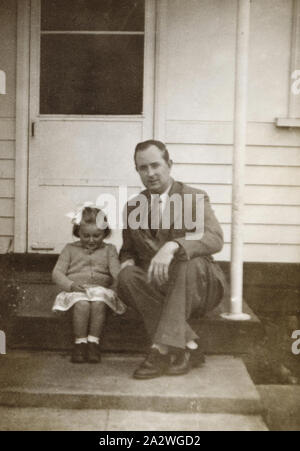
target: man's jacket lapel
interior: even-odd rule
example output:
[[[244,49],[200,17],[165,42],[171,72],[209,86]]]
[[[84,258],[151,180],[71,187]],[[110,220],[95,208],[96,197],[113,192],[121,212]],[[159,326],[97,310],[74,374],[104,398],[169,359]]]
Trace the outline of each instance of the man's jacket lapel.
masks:
[[[167,240],[171,238],[171,231],[173,230],[174,226],[175,217],[174,216],[175,212],[174,207],[174,202],[170,202],[170,212],[168,212],[168,208],[165,207],[162,216],[162,228],[158,229],[157,238],[160,243],[166,242]],[[183,202],[182,195],[182,185],[174,180],[172,186],[169,192],[169,200],[172,195],[178,195],[181,199],[181,203]],[[182,221],[182,213],[183,209],[181,207],[180,215]],[[178,210],[177,213],[178,215]],[[165,229],[164,227],[165,224]]]

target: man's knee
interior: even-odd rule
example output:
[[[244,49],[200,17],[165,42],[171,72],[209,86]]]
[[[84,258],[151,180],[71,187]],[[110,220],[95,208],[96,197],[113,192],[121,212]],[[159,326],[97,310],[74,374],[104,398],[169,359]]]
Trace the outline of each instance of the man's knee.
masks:
[[[136,305],[139,300],[139,296],[136,293],[146,290],[146,286],[147,282],[145,272],[140,268],[134,265],[130,266],[127,266],[119,272],[117,290],[118,295],[127,306],[130,306],[136,309]]]
[[[140,268],[134,265],[129,265],[131,266],[127,266],[121,270],[118,276],[118,286],[121,290],[123,287],[127,287],[131,285],[137,278],[140,273]]]

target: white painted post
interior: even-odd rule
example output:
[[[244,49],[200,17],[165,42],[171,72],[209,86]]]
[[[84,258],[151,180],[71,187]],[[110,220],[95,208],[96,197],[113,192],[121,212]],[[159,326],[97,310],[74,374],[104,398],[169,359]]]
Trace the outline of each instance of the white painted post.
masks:
[[[166,90],[167,78],[167,55],[168,43],[167,45],[168,35],[167,27],[168,19],[168,0],[159,0],[157,3],[156,37],[155,60],[155,88],[154,111],[154,139],[158,139],[165,142],[166,110],[166,96],[167,88]]]
[[[249,320],[251,316],[242,312],[243,286],[243,218],[244,196],[244,175],[246,138],[247,116],[247,91],[248,69],[248,50],[249,34],[250,12],[250,0],[238,0],[237,34],[236,37],[236,61],[235,84],[235,101],[234,124],[233,170],[232,191],[232,228],[231,237],[232,241],[231,248],[231,289],[230,312],[222,314],[222,317],[231,320]]]
[[[16,95],[16,145],[15,168],[15,193],[14,252],[26,252],[27,244],[27,205],[28,199],[27,192],[28,170],[28,157],[29,101],[29,79],[30,67],[29,62],[30,48],[29,44],[30,40],[30,0],[20,0],[17,3],[17,69]]]

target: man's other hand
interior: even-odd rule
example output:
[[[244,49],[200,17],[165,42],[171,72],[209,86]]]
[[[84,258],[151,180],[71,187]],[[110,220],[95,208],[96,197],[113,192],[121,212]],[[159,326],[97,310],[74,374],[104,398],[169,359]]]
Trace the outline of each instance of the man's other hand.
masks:
[[[175,253],[179,247],[178,243],[171,241],[164,244],[152,259],[148,271],[148,282],[156,282],[159,286],[167,282],[169,277],[169,267],[174,257]]]

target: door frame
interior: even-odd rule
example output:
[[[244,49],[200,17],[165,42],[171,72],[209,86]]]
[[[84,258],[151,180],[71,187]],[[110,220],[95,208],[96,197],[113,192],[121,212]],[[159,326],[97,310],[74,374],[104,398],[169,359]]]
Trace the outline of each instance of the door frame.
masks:
[[[32,95],[38,95],[30,92],[30,77],[36,77],[33,68],[34,64],[30,64],[31,45],[36,36],[36,32],[31,25],[33,7],[39,5],[41,0],[18,0],[17,5],[17,56],[16,60],[17,66],[16,97],[16,142],[15,169],[14,252],[24,253],[29,251],[28,247],[29,171],[29,147],[31,136],[31,126],[30,119],[32,112]],[[165,47],[166,32],[163,42],[160,38],[165,27],[167,0],[145,0],[145,36],[144,59],[144,68],[143,115],[150,119],[144,121],[143,132],[143,139],[157,138],[164,139],[160,124],[164,123],[164,110],[158,107],[162,99],[164,83],[160,81],[165,79],[162,75],[166,74],[165,65],[160,64],[165,53],[161,50]],[[116,120],[115,116],[101,116],[106,120]]]

